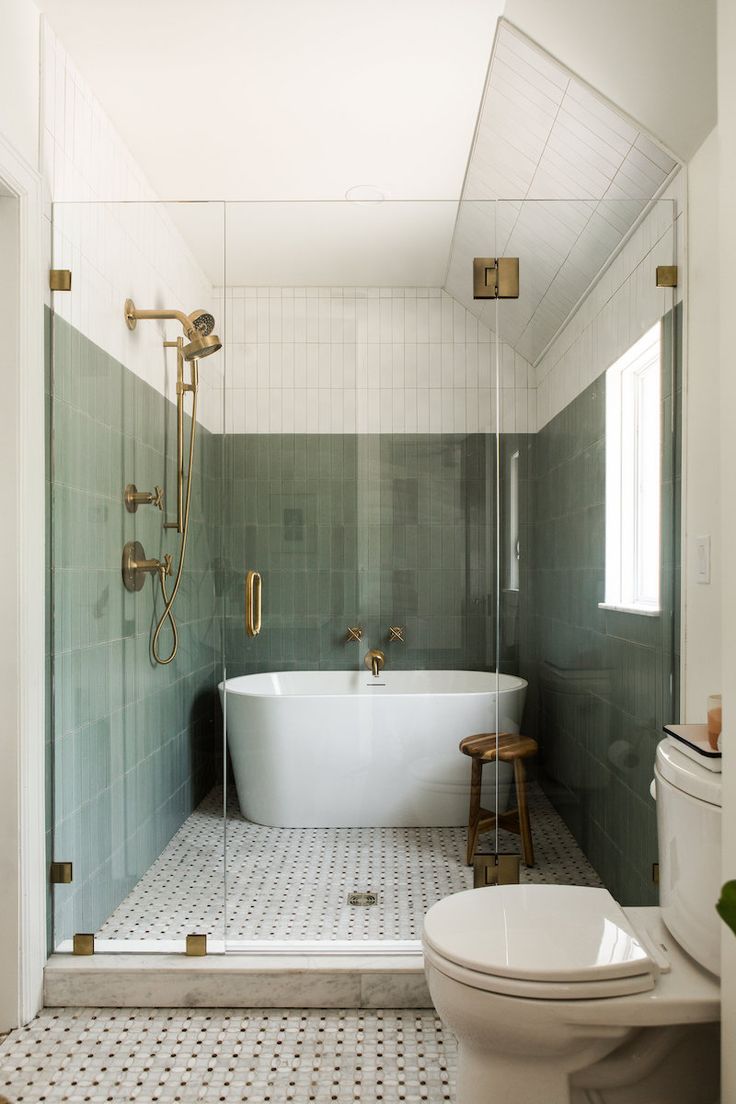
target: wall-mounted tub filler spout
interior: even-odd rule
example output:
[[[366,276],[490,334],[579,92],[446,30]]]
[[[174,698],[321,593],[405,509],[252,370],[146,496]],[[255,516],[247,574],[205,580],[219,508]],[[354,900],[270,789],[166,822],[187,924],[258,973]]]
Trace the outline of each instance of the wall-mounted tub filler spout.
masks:
[[[366,655],[364,660],[366,668],[371,670],[373,677],[378,678],[380,673],[384,666],[385,656],[383,652],[372,648]]]

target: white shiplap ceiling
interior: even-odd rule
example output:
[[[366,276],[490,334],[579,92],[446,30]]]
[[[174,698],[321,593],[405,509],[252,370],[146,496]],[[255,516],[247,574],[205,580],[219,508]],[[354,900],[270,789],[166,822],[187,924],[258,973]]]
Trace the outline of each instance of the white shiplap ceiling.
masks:
[[[494,329],[496,305],[472,299],[472,260],[474,256],[519,256],[521,298],[503,303],[503,337],[533,364],[678,163],[631,122],[510,25],[500,23],[458,215],[447,273],[446,289]]]

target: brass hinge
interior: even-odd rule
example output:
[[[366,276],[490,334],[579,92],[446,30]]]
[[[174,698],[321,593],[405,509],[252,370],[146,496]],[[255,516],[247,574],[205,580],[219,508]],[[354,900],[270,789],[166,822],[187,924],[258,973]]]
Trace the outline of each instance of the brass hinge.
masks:
[[[485,258],[480,257],[473,260],[473,299],[514,299],[519,298],[519,257]]]
[[[50,865],[50,880],[51,884],[70,884],[73,880],[73,866],[71,862],[52,862]]]
[[[678,286],[678,267],[675,265],[670,265],[666,266],[656,266],[656,286],[662,288],[673,288]]]
[[[520,873],[520,855],[512,853],[495,853],[488,855],[477,855],[474,860],[474,888],[497,885],[518,884]]]
[[[49,286],[51,291],[71,291],[72,275],[71,270],[63,269],[52,269],[49,273]]]
[[[659,863],[655,861],[652,865],[652,880],[655,885],[659,885]]]
[[[191,956],[206,956],[207,952],[207,934],[190,934],[186,936],[186,955]]]
[[[73,937],[73,954],[86,956],[95,954],[95,936],[91,933],[75,933]]]

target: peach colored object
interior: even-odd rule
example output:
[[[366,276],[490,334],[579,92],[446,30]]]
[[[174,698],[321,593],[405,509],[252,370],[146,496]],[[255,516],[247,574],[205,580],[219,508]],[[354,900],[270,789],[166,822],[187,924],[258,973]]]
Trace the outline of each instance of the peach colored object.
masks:
[[[719,750],[720,736],[722,728],[722,700],[721,695],[709,695],[707,703],[707,719],[708,737],[710,745],[713,750]]]

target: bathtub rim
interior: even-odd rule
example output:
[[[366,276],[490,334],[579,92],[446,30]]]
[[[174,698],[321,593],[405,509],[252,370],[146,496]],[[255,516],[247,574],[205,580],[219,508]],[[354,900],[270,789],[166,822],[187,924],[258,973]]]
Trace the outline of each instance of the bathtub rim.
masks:
[[[349,675],[364,676],[361,670],[322,670],[316,671],[276,671],[260,672],[226,678],[218,683],[218,693],[223,697],[231,696],[274,701],[342,699],[347,698],[362,698],[370,695],[351,690],[331,693],[327,688],[321,692],[301,692],[297,691],[282,693],[261,689],[248,690],[234,687],[230,684],[276,675]],[[436,670],[437,674],[461,674],[486,675],[490,678],[504,680],[506,685],[494,684],[482,689],[472,689],[405,691],[390,690],[385,683],[363,683],[364,687],[388,690],[388,692],[375,697],[390,698],[443,698],[513,693],[528,690],[528,681],[521,676],[482,671],[454,670],[445,668]],[[411,669],[385,673],[410,674],[416,670],[425,673],[436,669]]]

